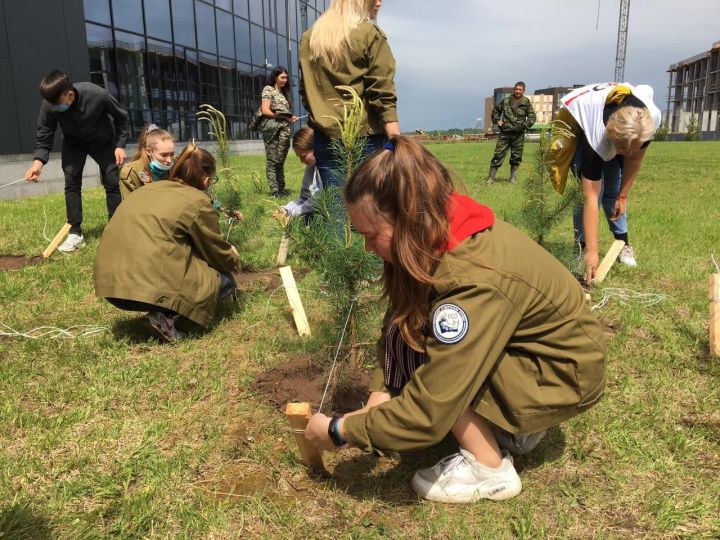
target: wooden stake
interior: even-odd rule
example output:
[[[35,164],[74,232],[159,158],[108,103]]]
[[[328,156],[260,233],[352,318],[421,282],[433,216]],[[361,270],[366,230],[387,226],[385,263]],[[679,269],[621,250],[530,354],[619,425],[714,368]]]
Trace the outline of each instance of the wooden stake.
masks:
[[[298,292],[296,283],[290,266],[282,266],[279,270],[292,312],[299,336],[309,336],[311,333],[304,309]]]
[[[593,280],[596,284],[602,282],[611,268],[625,244],[624,240],[615,240],[598,267]]]
[[[290,426],[294,433],[299,449],[301,458],[304,464],[311,467],[324,468],[322,452],[305,438],[304,431],[312,412],[310,404],[306,402],[300,403],[288,403],[285,412],[288,417]]]
[[[42,257],[45,258],[49,258],[70,230],[71,226],[69,223],[66,223],[60,230],[53,239],[44,251],[43,250]]]
[[[281,241],[277,258],[276,262],[277,266],[284,266],[286,263],[287,256],[289,245],[289,236],[285,233],[284,233]]]
[[[710,275],[709,288],[709,308],[710,312],[709,327],[709,342],[710,354],[720,358],[720,273],[715,273]]]

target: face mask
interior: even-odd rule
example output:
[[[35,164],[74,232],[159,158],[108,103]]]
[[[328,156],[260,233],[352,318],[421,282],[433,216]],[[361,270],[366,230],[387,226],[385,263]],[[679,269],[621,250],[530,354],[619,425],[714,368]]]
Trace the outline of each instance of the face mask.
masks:
[[[67,111],[70,107],[70,104],[64,103],[60,103],[62,104],[52,105],[52,109],[57,112],[63,112]]]
[[[162,176],[166,172],[170,170],[172,166],[171,164],[167,165],[160,162],[154,159],[149,162],[149,170],[153,176],[158,177]]]

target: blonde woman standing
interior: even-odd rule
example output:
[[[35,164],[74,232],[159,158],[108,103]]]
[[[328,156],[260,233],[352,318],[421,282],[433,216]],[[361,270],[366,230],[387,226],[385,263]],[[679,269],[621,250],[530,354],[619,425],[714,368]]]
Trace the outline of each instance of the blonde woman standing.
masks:
[[[341,100],[343,96],[336,87],[340,85],[353,87],[364,104],[361,135],[367,138],[365,153],[367,155],[381,148],[386,138],[400,133],[396,104],[397,99],[394,85],[395,61],[385,35],[373,22],[381,6],[381,0],[333,0],[329,8],[302,37],[300,48],[300,66],[302,74],[300,89],[301,97],[310,117],[309,124],[315,131],[313,151],[325,187],[342,185],[342,180],[334,173],[338,167],[330,146],[330,139],[340,137],[338,121],[342,116]]]

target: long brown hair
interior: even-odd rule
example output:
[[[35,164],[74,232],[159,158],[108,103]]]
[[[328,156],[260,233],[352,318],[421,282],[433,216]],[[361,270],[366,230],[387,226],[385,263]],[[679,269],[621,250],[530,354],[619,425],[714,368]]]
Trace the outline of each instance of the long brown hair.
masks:
[[[201,148],[197,147],[194,143],[190,143],[181,153],[170,172],[170,179],[174,181],[186,184],[202,191],[206,191],[203,182],[205,178],[214,176],[216,172],[216,165],[214,157],[207,151]]]
[[[344,195],[348,207],[361,203],[359,208],[371,219],[377,219],[379,214],[394,226],[391,247],[393,263],[384,263],[384,293],[394,310],[391,322],[398,325],[406,342],[417,350],[424,351],[423,327],[429,319],[429,295],[434,281],[432,276],[438,265],[442,248],[448,239],[449,227],[446,207],[454,186],[451,172],[434,156],[419,143],[408,137],[396,136],[389,143],[390,149],[381,150],[362,163],[346,184]]]

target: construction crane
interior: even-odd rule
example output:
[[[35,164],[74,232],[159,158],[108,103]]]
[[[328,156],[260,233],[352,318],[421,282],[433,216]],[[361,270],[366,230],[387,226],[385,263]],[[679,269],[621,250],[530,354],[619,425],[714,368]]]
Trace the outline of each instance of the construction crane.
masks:
[[[614,82],[624,82],[624,74],[626,54],[627,38],[630,4],[630,0],[620,0],[620,6],[617,43],[615,65],[615,69]]]

